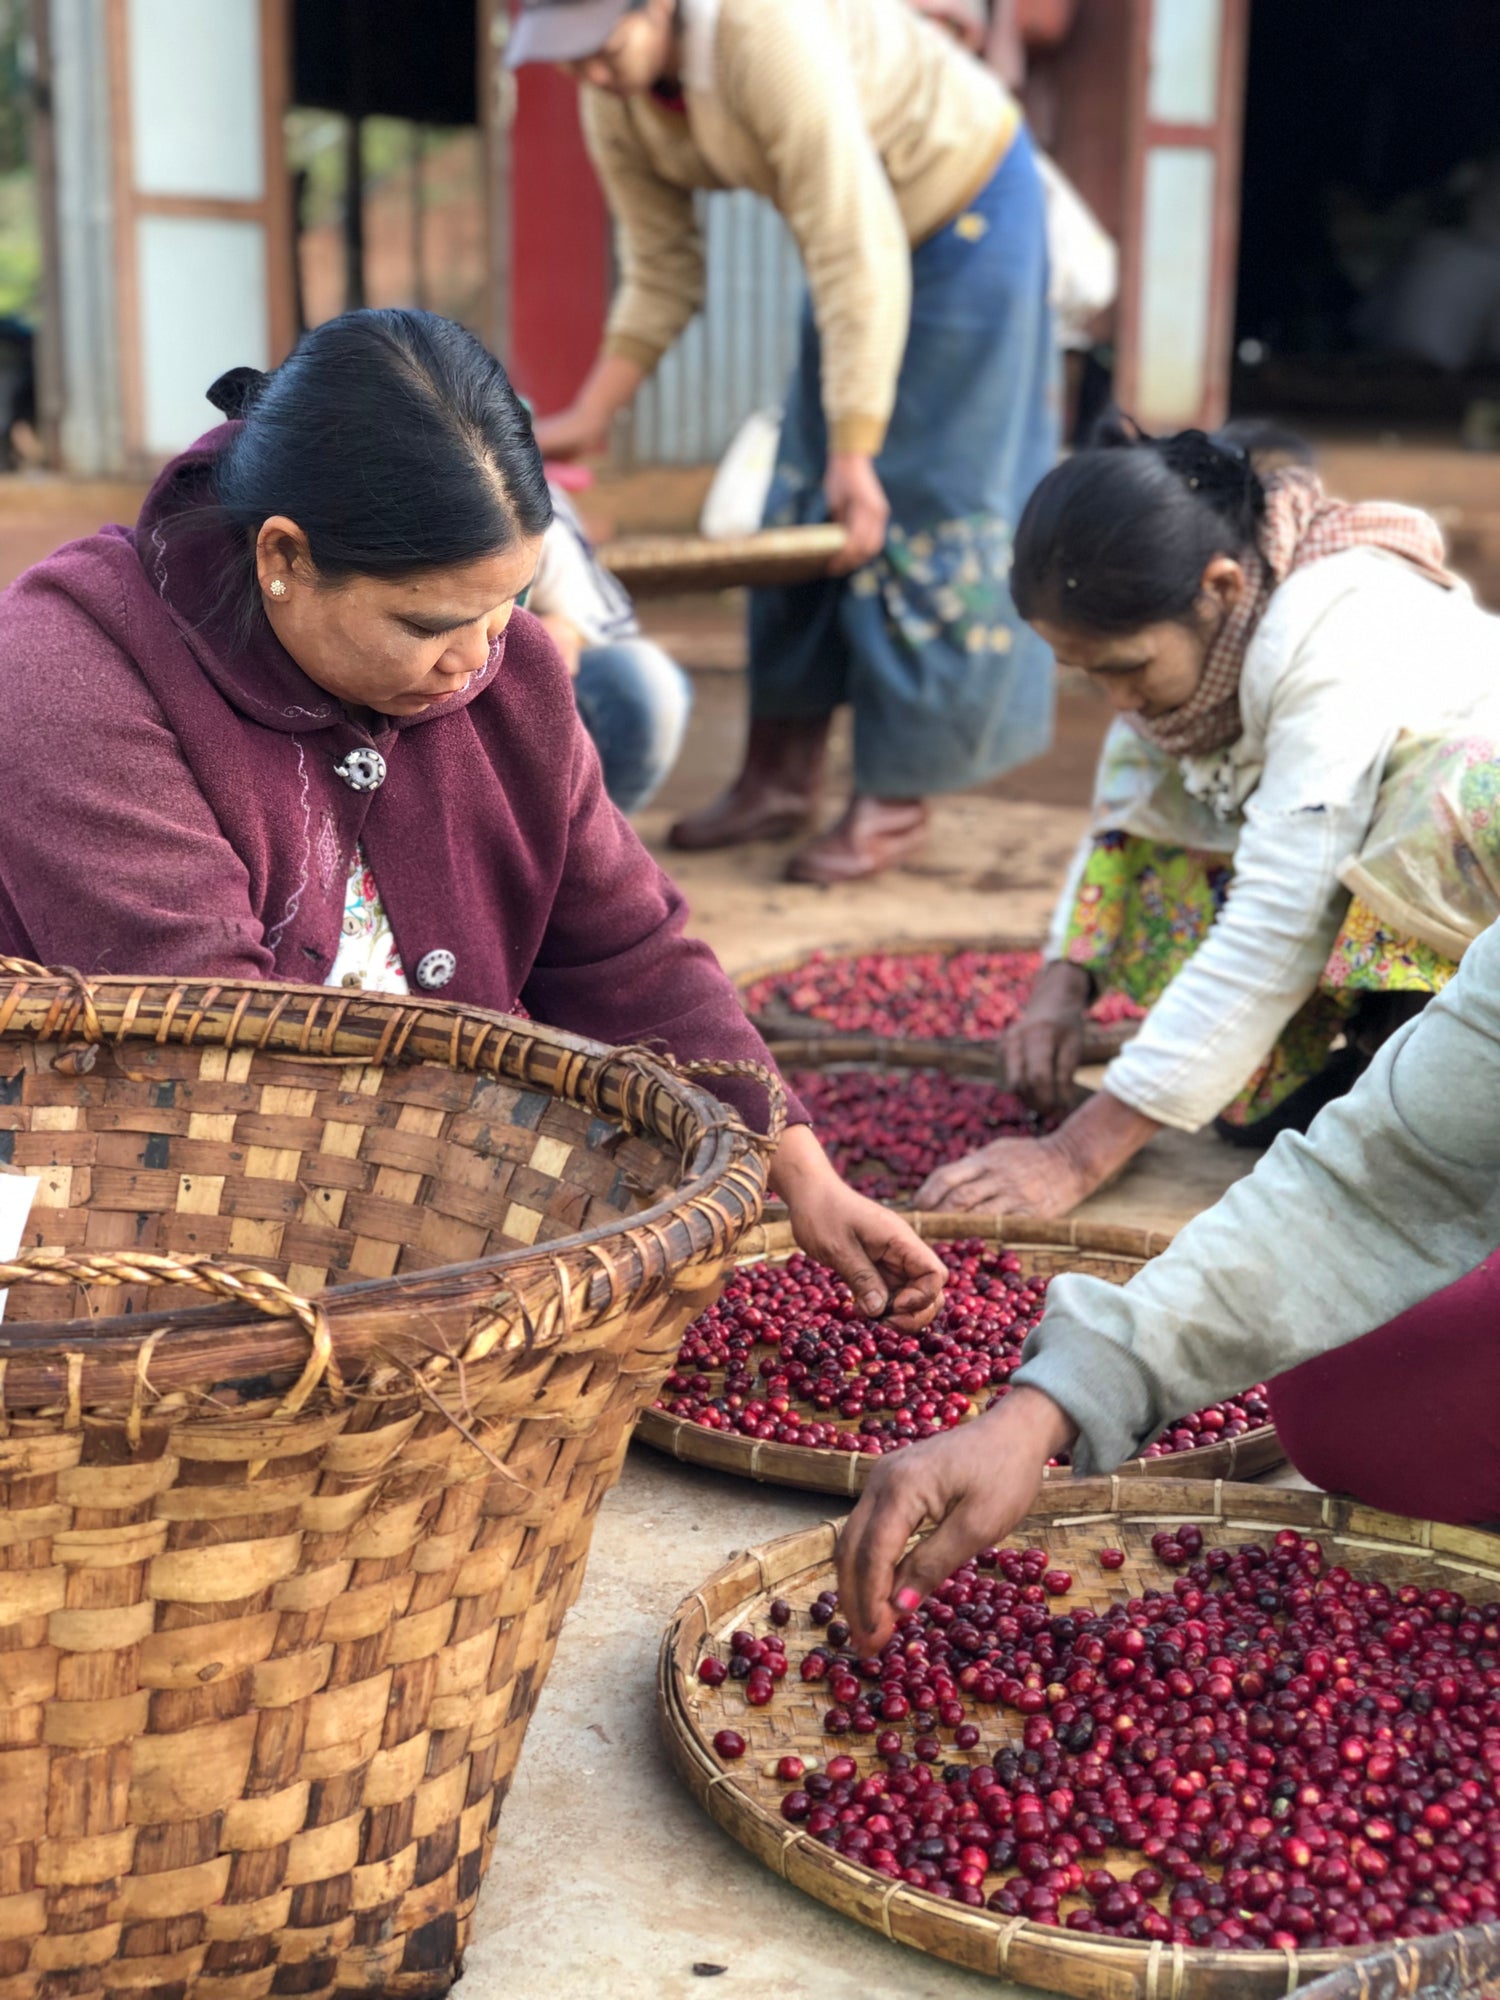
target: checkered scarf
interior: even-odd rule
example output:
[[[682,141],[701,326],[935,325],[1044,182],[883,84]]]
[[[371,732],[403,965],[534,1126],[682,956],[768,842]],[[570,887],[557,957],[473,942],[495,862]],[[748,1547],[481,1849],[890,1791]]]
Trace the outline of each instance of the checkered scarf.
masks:
[[[1445,566],[1442,533],[1428,514],[1389,502],[1348,503],[1328,497],[1314,472],[1292,466],[1274,473],[1266,482],[1266,505],[1256,548],[1244,562],[1248,586],[1210,643],[1200,684],[1188,701],[1152,720],[1133,713],[1128,719],[1138,732],[1168,754],[1177,757],[1207,755],[1234,742],[1242,732],[1239,685],[1248,647],[1278,584],[1308,563],[1357,547],[1376,547],[1398,555],[1445,588],[1459,581]]]

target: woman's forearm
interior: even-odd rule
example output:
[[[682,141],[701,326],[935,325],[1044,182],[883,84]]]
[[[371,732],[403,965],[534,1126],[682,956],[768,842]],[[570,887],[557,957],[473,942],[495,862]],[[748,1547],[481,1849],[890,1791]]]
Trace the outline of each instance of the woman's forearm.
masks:
[[[1131,1158],[1163,1128],[1159,1123],[1113,1096],[1107,1089],[1101,1089],[1072,1112],[1052,1137],[1052,1142],[1062,1151],[1091,1190],[1103,1185],[1121,1171]]]
[[[534,433],[545,457],[568,458],[603,447],[614,415],[630,404],[646,376],[645,367],[627,356],[607,351],[601,353],[568,409],[536,420]]]
[[[601,431],[605,431],[616,414],[631,403],[646,377],[646,371],[638,362],[624,355],[606,351],[599,356],[575,399],[574,407],[577,412]]]
[[[1094,978],[1087,968],[1061,958],[1048,961],[1037,976],[1023,1010],[1023,1018],[1048,1017],[1063,1013],[1081,1012],[1088,1007],[1094,995]]]
[[[839,1177],[810,1125],[800,1124],[787,1127],[772,1159],[768,1182],[772,1192],[790,1205],[803,1191]]]

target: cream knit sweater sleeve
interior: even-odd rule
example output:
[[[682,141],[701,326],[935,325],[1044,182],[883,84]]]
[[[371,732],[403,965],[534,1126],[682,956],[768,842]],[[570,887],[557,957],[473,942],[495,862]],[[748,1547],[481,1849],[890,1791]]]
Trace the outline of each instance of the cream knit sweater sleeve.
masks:
[[[765,155],[772,182],[771,195],[801,251],[822,346],[823,401],[832,451],[878,452],[894,405],[896,382],[908,334],[911,290],[910,252],[906,230],[881,157],[870,135],[845,49],[824,0],[756,0],[754,7],[726,7],[719,23],[716,78],[727,112],[749,132]]]
[[[668,182],[657,173],[644,150],[624,102],[599,89],[583,88],[579,95],[583,133],[615,223],[620,280],[608,317],[605,350],[624,356],[650,372],[701,307],[705,294],[704,251],[691,191]]]

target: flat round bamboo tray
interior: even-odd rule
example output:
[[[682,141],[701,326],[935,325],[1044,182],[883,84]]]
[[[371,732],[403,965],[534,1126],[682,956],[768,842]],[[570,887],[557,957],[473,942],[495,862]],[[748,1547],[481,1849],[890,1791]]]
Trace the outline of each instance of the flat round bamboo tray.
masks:
[[[629,536],[607,543],[598,550],[598,560],[637,596],[726,589],[734,586],[783,585],[815,580],[827,573],[828,564],[845,546],[845,530],[835,525],[812,525],[762,531],[746,536],[721,539],[679,535]]]
[[[1129,1226],[955,1213],[906,1215],[925,1241],[952,1241],[975,1238],[1016,1251],[1027,1276],[1076,1272],[1123,1284],[1172,1241],[1170,1235]],[[635,1438],[680,1460],[769,1483],[846,1496],[862,1493],[877,1458],[863,1453],[785,1444],[718,1431],[649,1406],[636,1423]],[[1117,1476],[1192,1479],[1252,1478],[1282,1463],[1285,1456],[1275,1427],[1267,1423],[1236,1438],[1151,1459],[1138,1458],[1119,1467]],[[738,1262],[786,1258],[797,1248],[788,1222],[773,1219],[748,1232],[740,1241]],[[1065,1486],[1077,1482],[1068,1467],[1050,1467],[1047,1477]]]
[[[723,1650],[733,1629],[770,1630],[766,1609],[774,1596],[794,1604],[794,1623],[785,1630],[812,1639],[805,1613],[820,1589],[832,1585],[837,1526],[828,1522],[733,1558],[681,1604],[664,1637],[658,1673],[658,1708],[673,1766],[712,1818],[790,1884],[886,1936],[979,1973],[1092,2000],[1269,2000],[1361,1957],[1359,1950],[1233,1951],[1101,1938],[937,1899],[830,1850],[779,1814],[780,1787],[761,1767],[784,1753],[824,1756],[829,1742],[820,1732],[827,1691],[801,1686],[792,1670],[768,1707],[751,1708],[736,1681],[711,1691],[695,1679],[701,1656]],[[1149,1547],[1151,1533],[1168,1523],[1199,1522],[1214,1540],[1261,1539],[1283,1526],[1319,1535],[1330,1560],[1388,1583],[1459,1588],[1489,1599],[1500,1567],[1500,1536],[1391,1516],[1327,1495],[1253,1486],[1105,1477],[1044,1488],[1033,1510],[1006,1538],[1008,1546],[1038,1541],[1082,1582],[1054,1608],[1102,1605],[1172,1581]],[[947,1745],[953,1762],[985,1760],[997,1732],[1019,1740],[1023,1718],[997,1709],[975,1709],[992,1743],[967,1756]],[[711,1750],[712,1735],[724,1725],[740,1731],[748,1745],[743,1759],[725,1768]],[[1095,1552],[1106,1544],[1126,1549],[1126,1566],[1111,1576],[1098,1569]],[[854,1741],[862,1772],[873,1756]],[[1412,1990],[1375,1986],[1371,1996]]]
[[[807,949],[740,970],[731,975],[754,1024],[769,1041],[840,1035],[846,1032],[776,1000],[752,1008],[746,996],[760,980],[797,973],[815,960],[827,961],[881,954],[896,956],[935,953],[948,957],[968,951],[997,954],[1035,954],[1039,970],[1044,940],[1035,935],[992,934],[966,938],[905,936]],[[1080,1064],[1085,1066],[1107,1063],[1140,1028],[1137,1020],[1106,1023],[1089,1020]],[[977,1044],[960,1036],[933,1040],[881,1037],[871,1039],[907,1041],[917,1050],[972,1049]]]
[[[992,1044],[955,1044],[877,1036],[861,1037],[834,1032],[827,1035],[773,1040],[768,1045],[784,1078],[806,1070],[932,1070],[991,1086],[997,1094],[1006,1094],[1000,1062]],[[857,1169],[839,1166],[850,1184],[869,1194]],[[767,1217],[784,1218],[785,1206],[774,1199],[767,1204]],[[908,1198],[875,1194],[891,1206],[904,1209]],[[1092,1094],[1075,1086],[1074,1104]]]
[[[1500,2000],[1500,1924],[1488,1924],[1400,1944],[1374,1953],[1298,1989],[1299,2000]]]
[[[564,1615],[580,1584],[596,1506],[617,1475],[631,1428],[762,1203],[761,1149],[722,1103],[656,1061],[491,1013],[321,989],[225,982],[80,980],[0,960],[0,1156],[39,1181],[22,1256],[0,1265],[10,1301],[0,1336],[0,1670],[0,1991],[10,2000],[158,1992],[177,2000],[372,1992],[412,2000],[445,1992],[458,1971],[498,1814]]]

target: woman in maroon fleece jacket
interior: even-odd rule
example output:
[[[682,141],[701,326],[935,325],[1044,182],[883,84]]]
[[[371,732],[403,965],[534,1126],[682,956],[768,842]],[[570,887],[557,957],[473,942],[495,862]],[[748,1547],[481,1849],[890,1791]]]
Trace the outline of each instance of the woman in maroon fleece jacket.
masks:
[[[530,422],[498,362],[462,328],[427,313],[370,310],[314,330],[271,378],[237,369],[209,393],[232,418],[163,470],[133,531],[113,527],[55,552],[0,597],[0,952],[91,972],[323,982],[338,980],[346,913],[373,885],[392,934],[385,985],[532,1016],[614,1044],[659,1038],[675,1056],[770,1060],[709,949],[682,936],[685,904],[605,796],[597,756],[577,717],[565,666],[539,623],[515,606],[530,580],[551,509]],[[915,1326],[935,1310],[943,1269],[907,1226],[843,1185],[796,1107],[771,1171],[803,1246],[847,1276],[864,1306]]]

